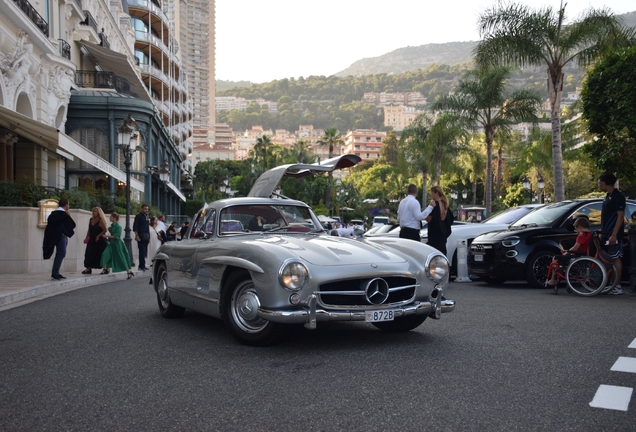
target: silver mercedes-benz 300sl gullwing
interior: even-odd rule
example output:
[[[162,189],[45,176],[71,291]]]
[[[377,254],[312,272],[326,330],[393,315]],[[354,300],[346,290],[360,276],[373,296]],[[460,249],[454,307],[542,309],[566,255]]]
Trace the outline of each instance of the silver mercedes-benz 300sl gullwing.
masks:
[[[265,345],[273,343],[288,325],[301,324],[312,330],[322,321],[366,321],[384,331],[403,332],[417,328],[428,317],[439,319],[442,313],[454,311],[454,301],[441,296],[449,281],[449,264],[445,256],[428,245],[406,239],[374,237],[345,238],[328,235],[309,205],[272,192],[283,175],[302,176],[354,165],[360,160],[356,155],[345,155],[319,164],[300,164],[277,167],[263,174],[254,185],[248,197],[225,199],[208,204],[197,213],[183,241],[165,243],[154,258],[153,281],[161,314],[168,318],[180,317],[187,309],[222,319],[237,340],[248,345]]]

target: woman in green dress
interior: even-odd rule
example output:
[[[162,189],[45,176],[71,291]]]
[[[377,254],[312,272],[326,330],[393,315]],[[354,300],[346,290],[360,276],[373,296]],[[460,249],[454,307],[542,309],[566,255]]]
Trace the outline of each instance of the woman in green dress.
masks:
[[[101,265],[104,269],[103,274],[108,274],[110,267],[114,273],[115,272],[127,271],[128,279],[132,278],[134,274],[131,270],[131,260],[127,249],[121,237],[122,229],[118,222],[119,218],[119,213],[112,213],[110,216],[111,225],[109,229],[110,235],[104,235],[110,242],[102,254]]]

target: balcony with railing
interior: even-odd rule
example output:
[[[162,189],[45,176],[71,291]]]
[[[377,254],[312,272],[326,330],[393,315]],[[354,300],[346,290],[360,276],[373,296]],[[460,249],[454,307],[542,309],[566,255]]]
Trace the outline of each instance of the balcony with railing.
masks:
[[[149,10],[162,20],[164,23],[168,23],[168,20],[162,9],[151,1],[145,0],[128,0],[128,4],[129,8],[139,8]]]
[[[60,56],[69,60],[71,60],[71,48],[69,44],[69,43],[62,39],[58,39],[59,44],[59,52]]]
[[[26,15],[43,34],[47,37],[49,36],[49,25],[44,19],[30,3],[26,0],[13,0],[17,7],[21,9]]]
[[[98,26],[96,21],[92,15],[89,10],[84,10],[85,17],[86,17],[84,21],[80,22],[81,25],[90,26],[94,30],[96,34],[99,34],[99,31]]]
[[[131,90],[129,81],[124,78],[119,77],[112,72],[102,71],[93,71],[79,70],[75,72],[75,83],[78,87],[83,88],[112,89],[116,90],[118,93],[138,97]]]

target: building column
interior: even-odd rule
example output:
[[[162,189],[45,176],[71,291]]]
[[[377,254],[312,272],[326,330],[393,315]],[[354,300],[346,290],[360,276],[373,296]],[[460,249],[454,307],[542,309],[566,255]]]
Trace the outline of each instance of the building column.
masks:
[[[5,180],[14,181],[14,168],[13,164],[14,156],[14,152],[13,145],[18,141],[18,136],[7,129],[0,128],[0,182]]]

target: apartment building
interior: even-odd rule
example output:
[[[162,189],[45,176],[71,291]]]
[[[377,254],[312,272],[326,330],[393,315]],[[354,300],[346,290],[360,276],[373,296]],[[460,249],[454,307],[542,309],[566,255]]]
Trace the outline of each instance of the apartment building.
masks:
[[[194,144],[199,145],[214,143],[215,105],[215,0],[179,0],[179,28],[178,32],[182,51],[182,58],[190,91],[193,114]]]
[[[374,129],[355,129],[357,130],[347,132],[344,138],[345,144],[342,150],[342,154],[354,154],[361,157],[362,161],[374,160],[380,157],[380,150],[382,146],[382,139],[386,136],[386,132],[375,131]]]
[[[215,137],[214,139],[215,145],[221,148],[232,148],[233,136],[233,131],[229,125],[225,123],[215,123],[214,126]]]
[[[427,98],[422,95],[421,92],[406,92],[404,93],[400,92],[388,93],[384,92],[378,93],[368,92],[363,94],[363,101],[377,106],[381,106],[393,104],[398,105],[425,105],[427,102]]]
[[[0,180],[13,181],[22,177],[32,178],[39,185],[56,188],[91,187],[120,191],[126,179],[123,152],[117,146],[117,130],[125,118],[132,116],[136,121],[138,147],[132,161],[130,185],[133,199],[153,203],[166,213],[179,214],[179,201],[185,199],[179,188],[187,173],[184,160],[189,150],[188,139],[191,134],[188,125],[191,115],[187,108],[187,85],[181,78],[177,44],[159,1],[130,0],[126,2],[97,0],[76,0],[63,3],[20,0],[0,0]],[[169,182],[161,182],[156,168],[165,162],[169,168]]]
[[[384,126],[391,127],[396,131],[401,131],[406,127],[422,112],[415,109],[415,107],[402,105],[398,105],[396,106],[393,105],[384,107]]]
[[[222,97],[220,96],[215,98],[215,110],[245,110],[252,101],[260,106],[267,106],[270,113],[278,113],[278,106],[277,102],[266,100],[261,98],[253,99],[247,99],[240,97]]]
[[[195,166],[200,162],[204,161],[217,160],[235,160],[235,150],[231,148],[227,148],[216,145],[206,144],[205,145],[195,146],[193,150],[193,162]]]

